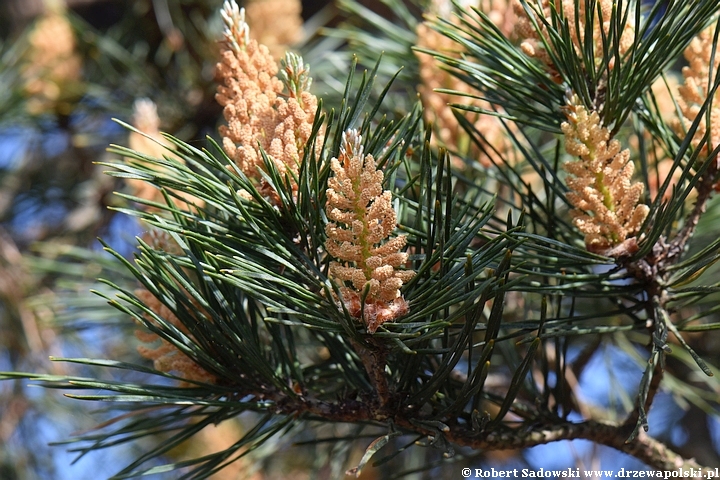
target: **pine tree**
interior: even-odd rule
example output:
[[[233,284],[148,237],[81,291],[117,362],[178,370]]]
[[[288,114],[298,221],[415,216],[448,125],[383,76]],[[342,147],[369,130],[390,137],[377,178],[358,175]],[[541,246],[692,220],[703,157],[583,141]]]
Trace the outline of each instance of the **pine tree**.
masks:
[[[406,450],[427,447],[422,464],[397,476],[444,467],[455,475],[489,451],[518,449],[563,440],[586,439],[631,455],[655,470],[708,469],[648,434],[648,413],[661,388],[710,411],[718,408],[714,360],[708,339],[718,327],[716,300],[720,283],[713,265],[720,256],[720,241],[710,230],[720,178],[717,108],[718,2],[642,2],[523,0],[483,2],[468,8],[442,1],[430,2],[423,21],[401,1],[385,1],[399,19],[394,23],[349,0],[341,2],[352,18],[329,33],[359,57],[346,65],[349,75],[337,102],[328,94],[335,72],[325,65],[313,81],[308,59],[288,52],[281,63],[253,35],[253,26],[234,0],[225,1],[221,13],[224,29],[216,68],[217,102],[223,108],[221,126],[203,149],[135,122],[129,147],[111,146],[117,160],[104,163],[112,176],[129,180],[122,211],[148,227],[132,260],[104,245],[132,279],[102,280],[113,289],[98,293],[137,326],[143,363],[108,359],[64,359],[79,364],[146,374],[144,383],[96,378],[5,372],[0,379],[27,378],[48,387],[72,389],[74,398],[113,403],[124,413],[96,431],[76,437],[80,454],[164,433],[147,452],[117,474],[117,479],[181,469],[185,478],[205,478],[287,436],[319,445],[326,441],[362,442],[365,452],[354,466],[339,460],[348,475],[359,476],[366,466],[389,464]],[[616,349],[637,362],[634,397],[616,408],[590,410],[576,388],[592,357]],[[190,460],[155,466],[154,461],[208,426],[243,417],[243,431],[229,448]],[[330,424],[348,426],[343,435],[303,437],[305,426],[318,433]],[[673,65],[684,56],[681,86],[672,86]],[[407,93],[421,82],[419,100]],[[377,60],[378,44],[389,53]]]

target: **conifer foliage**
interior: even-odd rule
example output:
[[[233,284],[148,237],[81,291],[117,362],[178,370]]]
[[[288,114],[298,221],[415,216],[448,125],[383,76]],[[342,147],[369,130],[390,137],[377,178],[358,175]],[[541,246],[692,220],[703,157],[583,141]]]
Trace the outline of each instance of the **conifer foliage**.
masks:
[[[105,248],[133,279],[103,278],[113,293],[100,293],[137,332],[139,357],[132,359],[64,359],[84,366],[141,372],[147,381],[4,372],[0,379],[29,378],[47,387],[72,389],[74,398],[115,403],[123,411],[97,430],[74,438],[80,454],[149,436],[153,446],[116,475],[122,478],[179,470],[185,478],[207,478],[236,462],[258,462],[288,439],[331,454],[326,466],[337,476],[360,476],[365,469],[399,476],[440,467],[456,477],[462,467],[482,465],[493,451],[523,449],[560,440],[586,439],[631,455],[655,470],[711,468],[714,456],[700,462],[648,435],[648,413],[663,389],[695,408],[717,413],[714,344],[717,340],[720,242],[710,226],[718,208],[718,30],[720,7],[715,0],[685,2],[506,0],[454,3],[434,0],[427,8],[396,0],[383,0],[394,19],[384,18],[353,0],[337,2],[348,15],[315,43],[296,44],[300,53],[281,53],[283,35],[263,45],[253,34],[261,1],[248,2],[251,16],[233,0],[226,0],[218,13],[223,25],[214,71],[222,117],[202,148],[158,131],[157,107],[149,100],[137,100],[129,147],[112,145],[108,173],[127,183],[114,209],[137,219],[146,230],[131,260],[105,244]],[[583,395],[583,383],[606,353],[633,364],[633,380],[618,393],[622,402],[592,409]],[[190,459],[170,461],[167,453],[214,423],[238,425],[237,439],[228,447]],[[673,64],[684,56],[688,63],[679,82]],[[325,444],[348,445],[346,458]],[[337,83],[338,70],[348,76],[342,87]]]

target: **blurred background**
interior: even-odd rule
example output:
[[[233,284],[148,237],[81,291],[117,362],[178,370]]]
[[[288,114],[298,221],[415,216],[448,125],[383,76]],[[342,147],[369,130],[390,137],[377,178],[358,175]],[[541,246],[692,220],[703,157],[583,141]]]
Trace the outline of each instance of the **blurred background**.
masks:
[[[112,192],[138,193],[133,185],[103,174],[109,144],[128,145],[128,131],[113,118],[139,127],[156,112],[156,127],[198,147],[204,147],[207,135],[215,137],[223,113],[215,100],[214,70],[221,31],[220,0],[1,0],[0,5],[0,331],[0,371],[20,371],[82,376],[92,374],[76,364],[50,361],[49,357],[86,357],[148,362],[137,354],[133,323],[89,291],[110,291],[109,287],[95,280],[100,276],[120,284],[133,282],[103,250],[98,238],[131,258],[136,236],[144,234],[144,227],[118,210],[130,205]],[[403,66],[386,108],[390,116],[408,110],[422,88],[421,63],[409,48],[420,40],[423,5],[397,0],[354,2],[259,0],[245,2],[252,34],[279,58],[286,47],[300,52],[311,67],[314,93],[331,105],[340,98],[353,53],[358,55],[359,67],[374,65],[380,52],[385,52],[379,75],[387,79]],[[124,444],[83,456],[72,443],[57,445],[112,418],[100,405],[69,399],[60,392],[31,386],[28,381],[0,382],[0,479],[97,479],[120,469],[143,452],[143,442]],[[720,465],[720,423],[717,416],[718,387],[678,362],[675,373],[688,379],[682,397],[670,388],[659,393],[650,415],[650,433],[703,464]],[[321,449],[310,440],[328,436],[353,436],[354,429],[340,425],[273,441],[213,478],[338,478],[360,458],[370,440],[340,443]],[[619,412],[631,407],[642,370],[641,352],[604,345],[582,360],[576,387],[589,411]],[[518,468],[645,469],[642,464],[613,450],[583,441],[553,443],[519,452],[491,452],[474,457],[473,468]],[[169,451],[167,461],[201,455],[228,446],[243,428],[241,420],[204,430],[181,451]],[[460,466],[431,470],[408,478],[459,478]],[[409,470],[422,464],[417,455],[440,455],[417,448],[401,457],[402,467]],[[362,478],[388,478],[398,463],[364,470]],[[693,346],[706,353],[720,350],[717,341],[699,339]],[[145,97],[155,103],[151,113],[139,111],[136,101]],[[106,372],[126,381],[140,381],[136,373]],[[276,450],[288,455],[270,457]]]

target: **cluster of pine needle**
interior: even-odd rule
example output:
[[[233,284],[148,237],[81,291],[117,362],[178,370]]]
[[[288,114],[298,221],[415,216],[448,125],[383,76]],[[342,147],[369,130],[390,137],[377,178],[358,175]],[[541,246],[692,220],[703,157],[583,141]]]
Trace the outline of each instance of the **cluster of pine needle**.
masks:
[[[119,472],[117,479],[181,469],[183,478],[203,478],[266,458],[288,438],[327,454],[332,475],[358,475],[371,467],[398,476],[481,465],[499,450],[516,450],[561,440],[587,439],[631,455],[655,470],[704,467],[647,434],[650,407],[663,389],[707,411],[718,411],[712,333],[718,326],[720,279],[712,266],[720,256],[720,241],[711,228],[720,188],[720,118],[717,2],[619,2],[608,0],[486,0],[460,3],[383,1],[387,18],[353,0],[337,2],[346,17],[319,37],[302,32],[297,1],[248,1],[245,9],[229,0],[216,12],[221,24],[214,61],[218,123],[202,145],[159,132],[163,121],[153,100],[136,98],[127,147],[113,145],[104,167],[123,184],[115,210],[136,218],[143,230],[132,259],[105,245],[127,276],[103,278],[102,297],[125,319],[140,354],[136,359],[68,359],[83,365],[145,373],[145,383],[9,372],[1,378],[30,378],[48,387],[73,389],[73,397],[116,404],[124,413],[97,431],[75,437],[80,454],[147,437],[155,439],[148,451]],[[633,363],[636,373],[618,405],[591,408],[580,387],[592,361],[610,352]],[[63,109],[61,90],[78,79],[37,53],[26,72],[39,109]],[[160,462],[164,455],[212,426],[226,422],[235,425],[233,444],[190,460]],[[70,41],[63,65],[78,61]]]

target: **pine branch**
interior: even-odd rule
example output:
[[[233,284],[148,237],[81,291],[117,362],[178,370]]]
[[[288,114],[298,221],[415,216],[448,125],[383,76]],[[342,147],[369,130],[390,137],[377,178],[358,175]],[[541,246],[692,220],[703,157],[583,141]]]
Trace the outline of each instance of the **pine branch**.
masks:
[[[355,474],[398,435],[424,437],[448,458],[457,446],[478,450],[519,449],[561,440],[585,439],[626,452],[658,469],[701,468],[645,434],[647,415],[661,386],[684,389],[664,368],[673,334],[681,360],[713,374],[685,332],[718,329],[716,305],[694,314],[694,302],[720,291],[720,284],[696,281],[720,258],[717,239],[686,256],[717,185],[718,165],[710,121],[713,95],[720,79],[690,108],[676,105],[687,121],[679,131],[662,118],[650,87],[718,11],[717,1],[675,2],[645,18],[638,3],[518,1],[515,44],[505,26],[495,25],[488,12],[475,10],[432,20],[443,51],[412,47],[425,28],[415,10],[397,0],[385,0],[402,22],[402,28],[350,0],[343,1],[343,8],[375,27],[374,34],[345,26],[334,32],[369,57],[375,46],[389,47],[385,60],[359,76],[354,61],[336,108],[310,94],[309,66],[301,57],[288,53],[279,70],[269,50],[254,40],[243,11],[231,0],[223,6],[224,36],[217,94],[226,123],[204,151],[157,130],[157,114],[152,128],[130,127],[133,149],[111,147],[123,160],[102,163],[129,187],[116,210],[134,216],[151,232],[139,239],[132,259],[104,245],[127,275],[105,279],[101,295],[121,316],[141,326],[139,354],[153,366],[107,360],[65,359],[85,368],[111,368],[153,379],[134,382],[80,377],[3,373],[0,379],[29,378],[48,388],[70,389],[69,397],[109,403],[124,413],[75,440],[79,455],[159,434],[169,435],[117,474],[129,477],[187,468],[187,478],[203,478],[307,421],[366,425],[384,430],[363,455]],[[648,353],[635,404],[620,424],[566,420],[582,408],[575,384],[609,334],[638,359],[634,346],[646,341]],[[228,449],[196,459],[155,467],[148,464],[209,425],[248,413],[254,424]],[[421,102],[400,93],[427,79],[428,54],[441,61],[455,86],[424,94]],[[460,95],[451,115],[442,99],[438,130],[456,129],[437,142],[424,122],[433,93]],[[663,181],[647,147],[659,147],[673,157],[670,175]],[[715,398],[698,387],[684,397],[705,404]],[[375,78],[385,73],[392,78],[377,95]],[[656,198],[647,199],[651,173],[656,173]],[[589,345],[574,359],[574,346]],[[689,324],[708,316],[707,325]]]
[[[635,457],[656,470],[667,471],[696,469],[705,473],[713,469],[702,466],[692,459],[685,459],[675,453],[662,443],[643,433],[639,434],[634,440],[627,441],[630,430],[627,426],[604,423],[592,420],[574,423],[556,419],[547,419],[530,427],[514,428],[502,425],[479,432],[458,426],[440,426],[440,430],[423,426],[423,419],[417,417],[417,412],[409,411],[386,410],[394,403],[364,402],[346,401],[335,404],[313,401],[309,399],[301,399],[299,403],[284,403],[279,408],[288,414],[301,412],[314,418],[337,422],[383,422],[388,418],[404,433],[414,432],[431,437],[441,436],[447,441],[455,445],[486,451],[519,449],[564,440],[582,439],[609,446]]]

